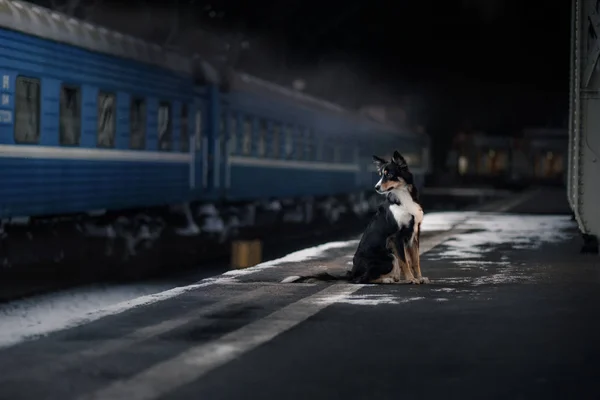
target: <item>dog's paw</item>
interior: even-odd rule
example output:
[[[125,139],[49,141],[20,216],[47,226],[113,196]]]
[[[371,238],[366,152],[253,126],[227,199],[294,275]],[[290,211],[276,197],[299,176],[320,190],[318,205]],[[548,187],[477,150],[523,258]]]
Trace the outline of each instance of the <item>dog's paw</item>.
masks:
[[[387,278],[383,278],[381,282],[384,284],[389,284],[394,283],[394,278],[390,277],[385,277]]]
[[[414,278],[409,278],[411,279],[401,279],[397,281],[396,282],[396,283],[401,284],[420,284],[420,282],[418,279]]]
[[[429,284],[430,282],[429,278],[425,277],[421,277],[420,279],[420,283],[423,284]]]

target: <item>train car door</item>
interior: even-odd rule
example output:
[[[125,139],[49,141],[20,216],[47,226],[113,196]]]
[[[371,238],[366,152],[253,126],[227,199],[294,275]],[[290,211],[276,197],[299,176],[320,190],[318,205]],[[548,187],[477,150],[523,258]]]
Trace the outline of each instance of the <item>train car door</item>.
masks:
[[[219,114],[216,136],[214,142],[213,178],[212,180],[213,184],[213,189],[216,194],[220,195],[224,194],[225,188],[225,183],[227,159],[227,155],[226,150],[227,146],[228,130],[229,121],[227,119],[227,108],[222,108]]]
[[[191,165],[190,166],[190,189],[194,192],[205,192],[208,187],[208,141],[206,125],[207,108],[205,102],[197,100],[195,104],[193,118],[193,133],[190,137]]]
[[[209,179],[212,192],[219,197],[225,197],[230,181],[229,157],[230,141],[232,137],[232,132],[236,129],[234,115],[231,111],[226,103],[222,102],[217,119],[217,125],[213,144],[212,179]]]

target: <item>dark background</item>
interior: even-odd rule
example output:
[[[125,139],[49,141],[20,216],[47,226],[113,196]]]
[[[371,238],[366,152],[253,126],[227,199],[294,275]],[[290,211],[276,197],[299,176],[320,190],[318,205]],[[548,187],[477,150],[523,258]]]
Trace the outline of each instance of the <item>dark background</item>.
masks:
[[[306,80],[306,92],[352,107],[375,103],[407,105],[412,123],[424,125],[434,142],[434,156],[442,157],[453,135],[459,131],[481,130],[492,134],[515,135],[527,126],[565,127],[567,123],[569,58],[570,1],[512,0],[440,0],[436,1],[382,0],[315,1],[301,0],[276,1],[202,0],[145,1],[41,0],[37,2],[98,23],[188,52],[224,59],[231,66],[288,86],[296,79]],[[226,43],[227,51],[221,45],[206,45],[208,35]],[[250,44],[244,51],[241,43]]]

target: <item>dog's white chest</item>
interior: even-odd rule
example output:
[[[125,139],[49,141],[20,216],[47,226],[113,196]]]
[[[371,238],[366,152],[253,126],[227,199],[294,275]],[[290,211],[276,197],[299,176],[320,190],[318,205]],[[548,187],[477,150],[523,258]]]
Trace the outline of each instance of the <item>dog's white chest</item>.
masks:
[[[407,226],[410,222],[411,218],[414,217],[415,230],[423,219],[423,211],[419,204],[415,203],[407,190],[398,190],[395,194],[400,201],[401,205],[390,205],[390,210],[400,228]]]
[[[404,206],[392,204],[390,206],[390,210],[399,228],[407,227],[411,220],[412,216]]]

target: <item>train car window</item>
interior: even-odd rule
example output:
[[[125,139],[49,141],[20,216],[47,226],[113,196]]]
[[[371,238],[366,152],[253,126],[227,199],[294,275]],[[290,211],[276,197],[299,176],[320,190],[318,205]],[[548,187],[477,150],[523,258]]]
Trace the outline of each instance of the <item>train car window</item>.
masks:
[[[324,140],[320,137],[316,139],[316,149],[315,160],[318,161],[323,161],[324,151]]]
[[[292,127],[286,125],[285,130],[285,158],[290,160],[293,156],[293,148],[294,150],[293,141],[293,136]]]
[[[59,137],[59,143],[62,145],[79,145],[81,134],[81,92],[79,87],[67,85],[61,85],[60,102],[60,114]]]
[[[180,134],[180,148],[182,152],[189,152],[190,146],[189,142],[188,119],[188,109],[187,104],[183,104],[181,110]]]
[[[223,154],[223,152],[226,148],[227,142],[226,144],[227,136],[227,128],[226,123],[227,115],[224,111],[220,116],[219,129],[219,150],[220,154]]]
[[[252,122],[250,118],[245,118],[244,122],[243,143],[243,148],[242,150],[244,155],[248,155],[251,154],[252,146]]]
[[[171,104],[168,102],[160,102],[158,110],[158,146],[159,150],[168,151],[172,149],[172,133],[171,110]]]
[[[219,126],[219,137],[221,140],[222,141],[225,136],[226,130],[226,114],[224,113],[222,113],[220,117]]]
[[[231,114],[230,122],[230,126],[229,147],[229,154],[237,154],[238,150],[237,149],[238,138],[237,125],[237,115],[234,113]]]
[[[40,87],[40,79],[28,78],[19,76],[16,80],[15,107],[14,139],[16,143],[28,143],[30,144],[39,143],[40,137]]]
[[[266,152],[266,144],[267,126],[266,121],[261,119],[260,121],[259,132],[259,136],[257,145],[258,155],[260,157],[264,157]]]
[[[200,150],[202,145],[202,111],[198,109],[197,111],[196,109],[195,122],[195,136],[196,150]]]
[[[302,128],[298,128],[296,132],[296,138],[297,138],[296,142],[295,151],[295,158],[298,160],[302,160],[304,159],[305,147],[305,142],[303,133],[304,133]]]
[[[339,163],[342,161],[341,158],[341,150],[342,150],[340,145],[336,143],[336,144],[333,145],[333,162],[335,163]]]
[[[275,158],[279,158],[280,156],[280,143],[281,127],[278,123],[273,125],[272,139],[273,157]]]
[[[97,118],[98,116],[97,125],[97,147],[113,148],[115,146],[116,126],[116,97],[114,93],[100,91],[97,100]]]
[[[334,162],[334,146],[323,140],[322,145],[322,153],[323,161],[330,162]]]
[[[146,144],[146,105],[144,100],[140,98],[132,98],[130,104],[130,140],[129,147],[132,149],[144,149]]]
[[[306,152],[305,159],[310,161],[314,160],[315,154],[315,139],[314,130],[310,129],[307,131],[306,140]]]

